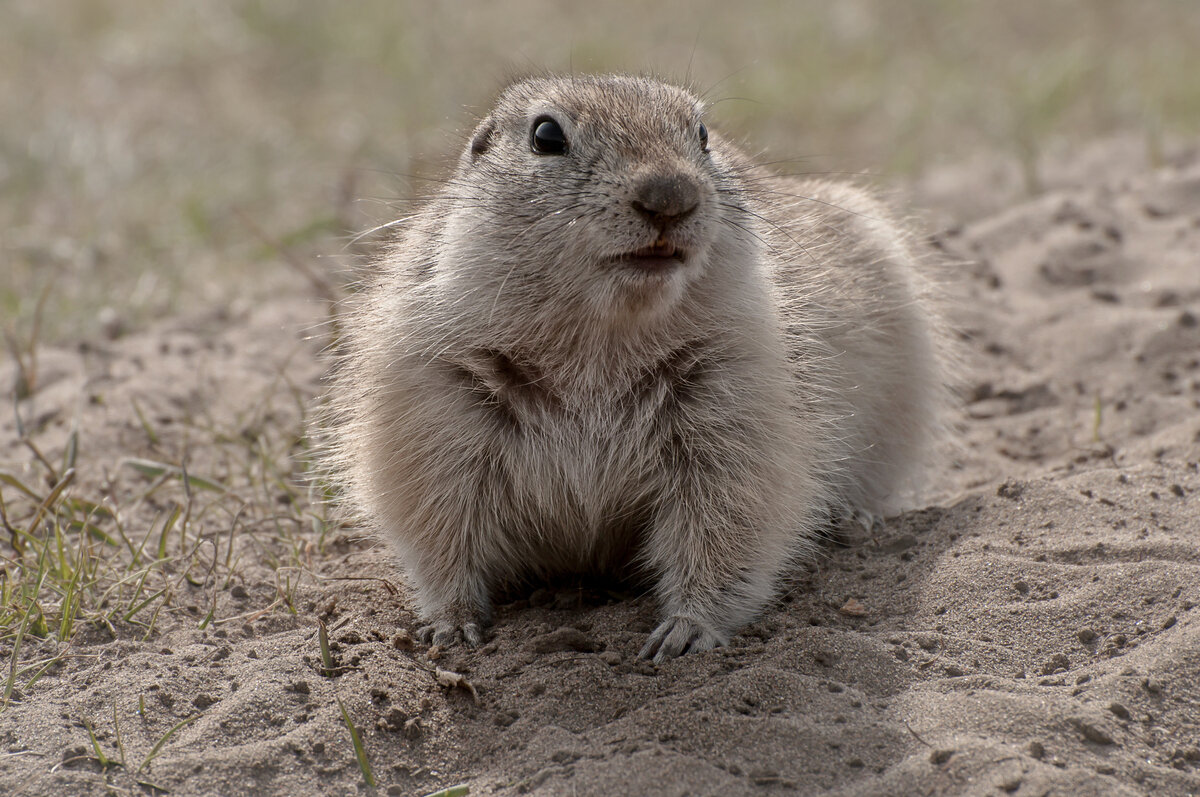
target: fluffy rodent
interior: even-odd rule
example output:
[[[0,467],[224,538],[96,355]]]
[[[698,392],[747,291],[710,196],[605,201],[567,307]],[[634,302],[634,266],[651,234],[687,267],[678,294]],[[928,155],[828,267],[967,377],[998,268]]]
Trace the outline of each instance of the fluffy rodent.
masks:
[[[872,196],[851,185],[774,176],[704,126],[704,103],[687,90],[646,78],[616,75],[532,78],[509,86],[477,128],[442,191],[409,219],[343,322],[344,338],[331,404],[332,465],[348,504],[396,551],[418,599],[425,640],[480,644],[495,589],[564,572],[638,573],[654,586],[663,616],[640,653],[657,660],[726,643],[773,598],[782,572],[812,551],[822,531],[845,518],[871,519],[898,509],[921,485],[947,404],[940,323],[911,237]]]

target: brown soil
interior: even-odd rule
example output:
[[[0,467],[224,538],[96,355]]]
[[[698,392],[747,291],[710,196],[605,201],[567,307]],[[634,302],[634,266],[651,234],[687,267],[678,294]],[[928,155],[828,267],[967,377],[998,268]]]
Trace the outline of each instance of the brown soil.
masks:
[[[964,276],[959,318],[970,353],[961,463],[942,475],[937,503],[888,521],[874,538],[827,552],[764,617],[723,649],[654,666],[635,657],[656,616],[652,600],[588,587],[543,589],[501,608],[483,650],[430,650],[408,636],[414,622],[402,583],[381,551],[346,532],[319,536],[320,511],[297,481],[307,452],[301,432],[306,405],[319,391],[322,306],[297,295],[262,306],[202,314],[127,338],[40,353],[36,392],[19,407],[39,449],[59,456],[73,422],[82,430],[75,491],[112,496],[127,528],[148,530],[172,505],[189,501],[177,480],[159,485],[121,461],[131,456],[179,464],[229,487],[230,493],[191,491],[193,556],[170,571],[176,597],[149,632],[133,623],[80,627],[70,645],[33,640],[21,660],[68,654],[0,714],[0,792],[29,795],[151,793],[144,781],[180,795],[367,793],[337,697],[362,733],[381,793],[409,795],[466,782],[472,794],[1183,794],[1200,792],[1200,170],[1191,164],[1137,179],[1086,179],[942,233],[936,239]],[[39,472],[7,412],[0,424],[0,464],[33,482]],[[84,721],[110,759],[117,751],[115,714],[129,766],[101,768]],[[329,675],[321,663],[317,619],[327,623],[338,670]],[[132,772],[169,728],[191,716],[141,773]],[[0,394],[11,395],[16,368],[4,366]]]

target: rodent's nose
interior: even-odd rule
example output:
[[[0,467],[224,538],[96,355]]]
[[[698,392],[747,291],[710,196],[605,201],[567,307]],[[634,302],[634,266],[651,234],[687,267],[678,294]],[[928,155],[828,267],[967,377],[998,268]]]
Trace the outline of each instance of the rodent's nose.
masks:
[[[633,208],[661,229],[665,228],[681,220],[694,211],[699,202],[699,188],[695,180],[681,173],[672,174],[655,174],[644,177],[636,184],[634,197],[631,203]]]

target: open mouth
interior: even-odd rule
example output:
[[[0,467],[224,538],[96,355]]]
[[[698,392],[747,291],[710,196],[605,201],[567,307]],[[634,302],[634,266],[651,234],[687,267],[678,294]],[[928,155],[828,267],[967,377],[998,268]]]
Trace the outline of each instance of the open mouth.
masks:
[[[649,246],[621,255],[618,259],[621,264],[634,269],[649,272],[657,272],[667,270],[686,261],[686,252],[669,241],[661,239]]]

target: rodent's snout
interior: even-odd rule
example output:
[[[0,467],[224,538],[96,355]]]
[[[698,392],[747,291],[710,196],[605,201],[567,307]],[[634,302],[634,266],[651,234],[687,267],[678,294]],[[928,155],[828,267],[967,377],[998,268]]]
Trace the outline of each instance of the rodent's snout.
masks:
[[[700,187],[694,179],[683,173],[677,172],[669,174],[651,174],[641,178],[634,187],[634,194],[631,204],[634,210],[646,218],[662,232],[671,226],[683,220],[695,210],[700,201]]]

